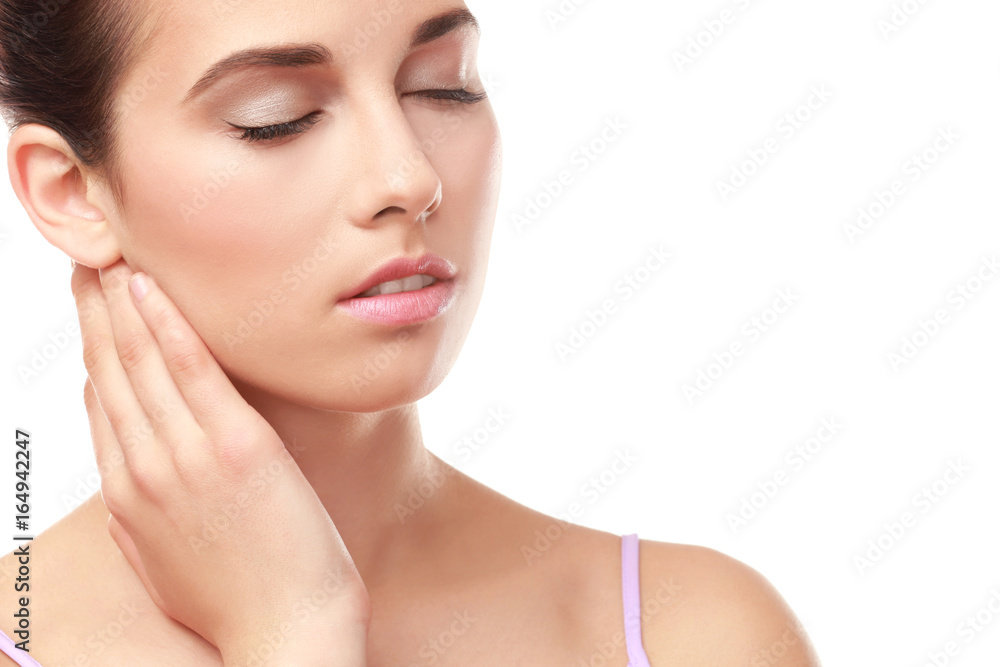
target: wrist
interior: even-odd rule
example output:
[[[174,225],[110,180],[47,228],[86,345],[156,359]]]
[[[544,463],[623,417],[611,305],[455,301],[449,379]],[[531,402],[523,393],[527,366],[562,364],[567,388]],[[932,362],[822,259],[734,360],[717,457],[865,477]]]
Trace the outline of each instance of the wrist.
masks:
[[[303,641],[296,644],[286,643],[280,646],[253,653],[239,651],[223,657],[223,667],[367,667],[367,651],[365,646],[357,645],[333,644],[326,638],[309,642]]]
[[[274,652],[259,656],[256,660],[250,660],[245,654],[239,658],[223,659],[223,667],[360,667],[367,667],[367,653],[364,649],[345,650],[345,646],[329,646],[322,643],[316,646],[298,647],[283,646],[278,648]]]
[[[248,635],[220,650],[224,667],[367,667],[367,641],[371,615],[338,615],[333,618],[315,616],[306,622],[283,622],[272,630]]]

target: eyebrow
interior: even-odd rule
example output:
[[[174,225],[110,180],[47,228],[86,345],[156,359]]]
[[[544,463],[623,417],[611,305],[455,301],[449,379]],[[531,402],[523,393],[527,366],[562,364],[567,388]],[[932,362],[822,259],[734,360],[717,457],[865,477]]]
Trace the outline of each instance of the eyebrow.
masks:
[[[184,104],[197,96],[217,81],[227,75],[242,69],[259,66],[290,67],[294,68],[318,65],[333,65],[334,56],[327,47],[317,43],[299,44],[291,43],[270,47],[254,47],[236,51],[212,65],[189,90],[180,103]],[[460,27],[471,26],[479,33],[481,28],[474,15],[467,8],[456,8],[425,20],[414,30],[408,49],[410,50],[438,39]]]

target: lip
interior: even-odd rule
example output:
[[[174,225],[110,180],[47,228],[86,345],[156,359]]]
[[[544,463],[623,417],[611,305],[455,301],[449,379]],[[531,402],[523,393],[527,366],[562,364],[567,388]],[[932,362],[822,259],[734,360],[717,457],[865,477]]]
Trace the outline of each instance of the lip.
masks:
[[[418,258],[398,257],[382,265],[360,283],[342,293],[338,298],[338,302],[353,298],[380,283],[404,278],[416,274],[424,274],[429,275],[441,281],[450,280],[457,273],[451,263],[432,253],[427,253]]]
[[[454,278],[456,271],[450,262],[432,253],[427,253],[417,258],[399,257],[385,263],[361,282],[346,290],[338,298],[336,306],[362,319],[392,325],[412,324],[432,318],[444,311],[450,303],[454,290]],[[425,274],[434,277],[438,282],[418,290],[367,297],[357,297],[362,293],[382,282],[401,279],[416,274]]]

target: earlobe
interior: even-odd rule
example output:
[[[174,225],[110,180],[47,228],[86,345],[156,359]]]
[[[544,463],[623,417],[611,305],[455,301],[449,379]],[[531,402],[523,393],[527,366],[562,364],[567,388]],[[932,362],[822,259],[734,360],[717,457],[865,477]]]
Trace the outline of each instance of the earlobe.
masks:
[[[7,154],[8,171],[12,188],[33,223],[46,240],[63,251],[78,263],[97,269],[110,265],[122,256],[118,238],[107,214],[115,214],[111,197],[97,181],[95,174],[81,163],[69,145],[58,132],[42,124],[30,123],[16,129],[9,139]]]

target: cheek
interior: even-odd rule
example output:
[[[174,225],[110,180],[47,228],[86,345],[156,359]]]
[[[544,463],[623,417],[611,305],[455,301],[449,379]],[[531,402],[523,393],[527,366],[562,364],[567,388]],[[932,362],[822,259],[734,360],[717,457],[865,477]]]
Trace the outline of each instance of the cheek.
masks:
[[[233,157],[207,150],[167,151],[151,162],[131,165],[129,172],[129,196],[126,222],[139,255],[153,254],[148,259],[155,265],[163,264],[175,268],[184,264],[200,266],[208,259],[208,266],[216,265],[223,259],[239,263],[248,259],[244,252],[258,246],[269,231],[259,220],[259,213],[254,213],[263,193],[254,187],[254,180],[245,163]],[[218,251],[226,249],[225,256],[220,256]]]
[[[501,166],[501,149],[499,129],[493,110],[486,102],[484,105],[470,109],[457,108],[445,114],[434,122],[414,129],[421,133],[421,146],[446,185],[451,184],[451,196],[466,199],[474,197],[483,202],[495,199],[499,185]]]
[[[264,170],[264,160],[245,151],[225,156],[203,148],[201,153],[164,155],[141,168],[131,167],[126,225],[130,242],[128,259],[134,268],[148,271],[174,300],[220,361],[238,366],[246,351],[270,345],[274,337],[284,336],[301,315],[302,300],[321,298],[331,290],[329,259],[335,257],[337,240],[332,237],[336,215],[327,205],[330,193],[302,192],[310,187],[290,171]]]

